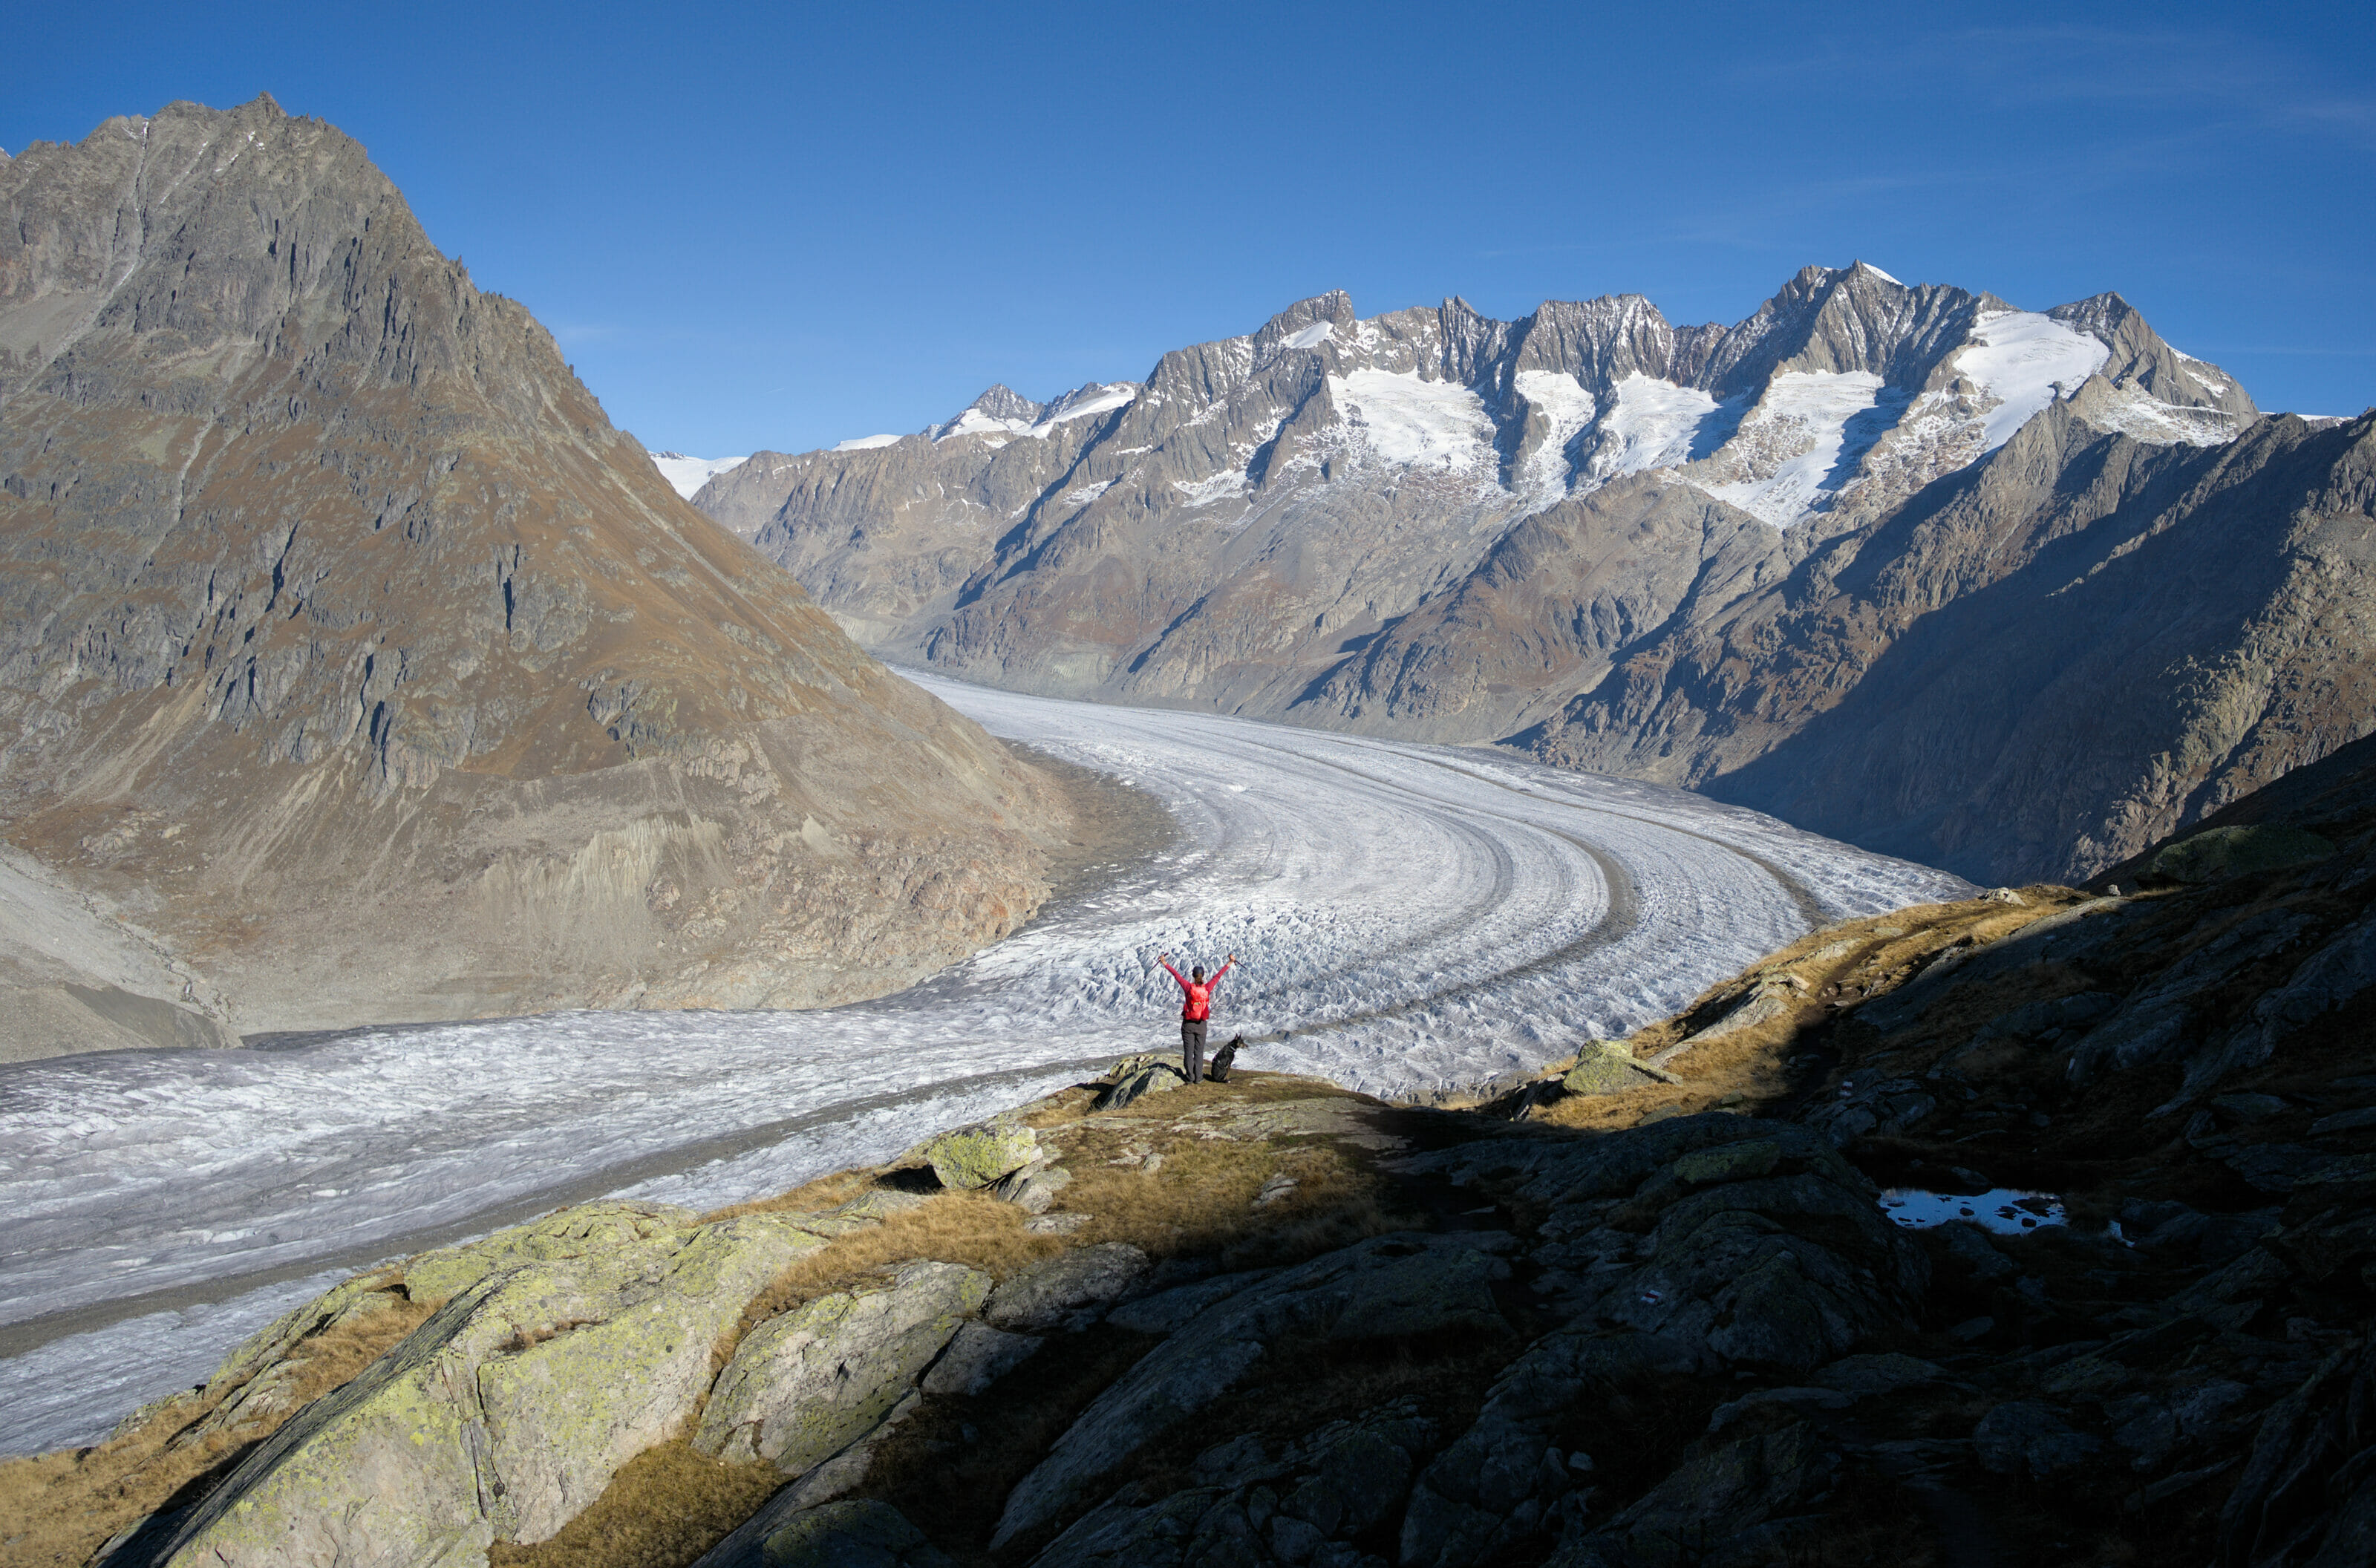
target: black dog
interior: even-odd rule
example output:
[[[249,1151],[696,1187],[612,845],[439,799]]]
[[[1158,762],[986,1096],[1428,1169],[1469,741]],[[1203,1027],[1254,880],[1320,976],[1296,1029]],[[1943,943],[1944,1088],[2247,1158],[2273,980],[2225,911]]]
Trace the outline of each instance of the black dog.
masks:
[[[1207,1076],[1214,1082],[1227,1082],[1238,1051],[1245,1044],[1241,1036],[1236,1036],[1228,1041],[1212,1059],[1207,1069]]]

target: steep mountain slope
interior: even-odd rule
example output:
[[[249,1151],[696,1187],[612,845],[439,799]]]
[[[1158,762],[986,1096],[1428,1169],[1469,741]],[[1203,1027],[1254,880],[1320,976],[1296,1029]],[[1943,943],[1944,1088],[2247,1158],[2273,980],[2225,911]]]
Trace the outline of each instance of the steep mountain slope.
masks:
[[[107,897],[221,987],[245,1031],[583,1005],[803,1004],[884,990],[1015,926],[1044,889],[1042,841],[1064,814],[1048,781],[850,645],[790,579],[691,510],[566,369],[551,338],[518,304],[475,291],[351,139],[264,100],[224,113],[187,104],[105,124],[77,147],[35,144],[0,170],[0,830],[58,872]]]
[[[1000,387],[957,422],[853,451],[756,457],[696,497],[794,570],[860,639],[887,653],[1034,690],[1202,705],[1402,737],[1514,742],[1550,760],[1705,788],[1836,835],[1990,880],[2085,875],[2263,779],[2376,727],[2376,707],[2348,670],[2359,609],[2356,436],[2302,421],[2268,422],[2224,373],[2173,350],[2116,294],[2033,314],[1961,289],[1906,285],[1864,264],[1806,270],[1737,327],[1675,327],[1635,295],[1546,305],[1520,323],[1490,322],[1458,303],[1360,321],[1341,293],[1299,303],[1251,337],[1168,354],[1142,389],[1086,388],[1107,410],[1063,425]]]

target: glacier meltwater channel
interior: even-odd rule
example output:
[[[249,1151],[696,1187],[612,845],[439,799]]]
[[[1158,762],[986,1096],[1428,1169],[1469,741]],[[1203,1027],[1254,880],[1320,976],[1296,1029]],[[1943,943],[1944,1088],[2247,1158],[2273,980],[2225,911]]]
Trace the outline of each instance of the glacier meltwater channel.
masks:
[[[1386,742],[1216,717],[1036,698],[926,679],[927,687],[995,732],[1126,780],[1161,799],[1180,830],[1170,848],[1001,943],[896,996],[814,1012],[580,1013],[345,1033],[287,1050],[127,1052],[26,1063],[0,1078],[0,1454],[91,1441],[137,1402],[200,1380],[237,1339],[350,1270],[606,1194],[712,1207],[893,1154],[929,1134],[1069,1084],[1117,1054],[1176,1045],[1176,990],[1152,960],[1240,961],[1218,995],[1216,1040],[1243,1032],[1248,1067],[1313,1074],[1381,1096],[1459,1085],[1539,1064],[1671,1012],[1716,980],[1824,921],[1969,891],[1947,874],[1863,852],[1681,791],[1544,768],[1492,752]]]

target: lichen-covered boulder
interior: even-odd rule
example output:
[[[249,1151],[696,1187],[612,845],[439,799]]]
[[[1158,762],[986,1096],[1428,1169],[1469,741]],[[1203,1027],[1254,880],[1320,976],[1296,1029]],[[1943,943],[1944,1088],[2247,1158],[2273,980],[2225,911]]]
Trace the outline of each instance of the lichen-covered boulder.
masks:
[[[602,1492],[621,1465],[681,1429],[709,1384],[711,1350],[757,1293],[802,1252],[822,1244],[791,1217],[747,1216],[548,1263],[515,1263],[471,1284],[357,1379],[289,1420],[192,1513],[155,1559],[174,1568],[386,1568],[475,1558],[497,1538],[529,1543],[547,1538]]]
[[[1010,1494],[990,1547],[993,1551],[1049,1524],[1080,1503],[1149,1440],[1178,1428],[1238,1384],[1281,1336],[1356,1338],[1443,1332],[1510,1332],[1492,1303],[1489,1284],[1509,1272],[1498,1254],[1515,1245],[1514,1237],[1496,1231],[1448,1234],[1390,1233],[1325,1254],[1231,1296],[1201,1320],[1196,1335],[1173,1335],[1093,1401]]]
[[[885,1288],[825,1295],[748,1333],[716,1384],[693,1442],[697,1451],[732,1460],[766,1458],[790,1475],[800,1476],[867,1433],[884,1419],[990,1294],[990,1276],[955,1265],[923,1261],[906,1265]]]
[[[1019,1122],[999,1119],[946,1132],[926,1142],[915,1152],[931,1167],[944,1188],[972,1190],[986,1187],[1039,1158],[1041,1151],[1035,1132]]]
[[[529,1264],[551,1263],[601,1253],[690,1229],[697,1217],[689,1210],[671,1206],[622,1202],[599,1202],[569,1208],[525,1225],[509,1228],[475,1241],[416,1255],[403,1265],[404,1286],[413,1301],[431,1301],[449,1299],[496,1271]]]
[[[1620,1093],[1656,1083],[1656,1077],[1643,1069],[1624,1044],[1617,1041],[1597,1041],[1584,1047],[1574,1066],[1561,1079],[1561,1086],[1568,1094],[1580,1096]]]

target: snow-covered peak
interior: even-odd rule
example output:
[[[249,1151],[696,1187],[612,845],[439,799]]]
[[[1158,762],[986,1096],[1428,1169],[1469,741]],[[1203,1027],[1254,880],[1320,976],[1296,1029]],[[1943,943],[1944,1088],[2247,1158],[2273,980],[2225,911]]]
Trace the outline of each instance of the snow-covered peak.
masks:
[[[680,496],[690,499],[715,475],[741,465],[747,458],[742,456],[716,458],[695,457],[674,451],[661,451],[650,454],[657,468]]]
[[[838,453],[843,453],[876,449],[894,445],[904,437],[894,434],[879,434],[843,440],[827,450]]]
[[[1250,334],[1173,349],[1144,383],[1089,384],[1040,404],[998,385],[927,435],[961,466],[1020,443],[1056,443],[1045,481],[1027,481],[1037,462],[1008,461],[1002,487],[1024,485],[1036,499],[1002,502],[1010,516],[1161,505],[1148,497],[1189,497],[1209,520],[1263,516],[1307,485],[1395,486],[1396,469],[1429,475],[1422,491],[1482,517],[1516,517],[1630,474],[1659,469],[1782,528],[1844,508],[1866,516],[1996,449],[2051,402],[2096,386],[2072,411],[2092,427],[2159,443],[2223,441],[2255,415],[2248,398],[2215,368],[2173,353],[2126,302],[2109,292],[2039,314],[1953,286],[1908,284],[1860,258],[1844,267],[1806,267],[1739,324],[1674,327],[1641,294],[1546,303],[1519,322],[1490,320],[1459,299],[1360,318],[1342,291],[1297,301]],[[836,448],[845,454],[889,442],[877,436]]]

